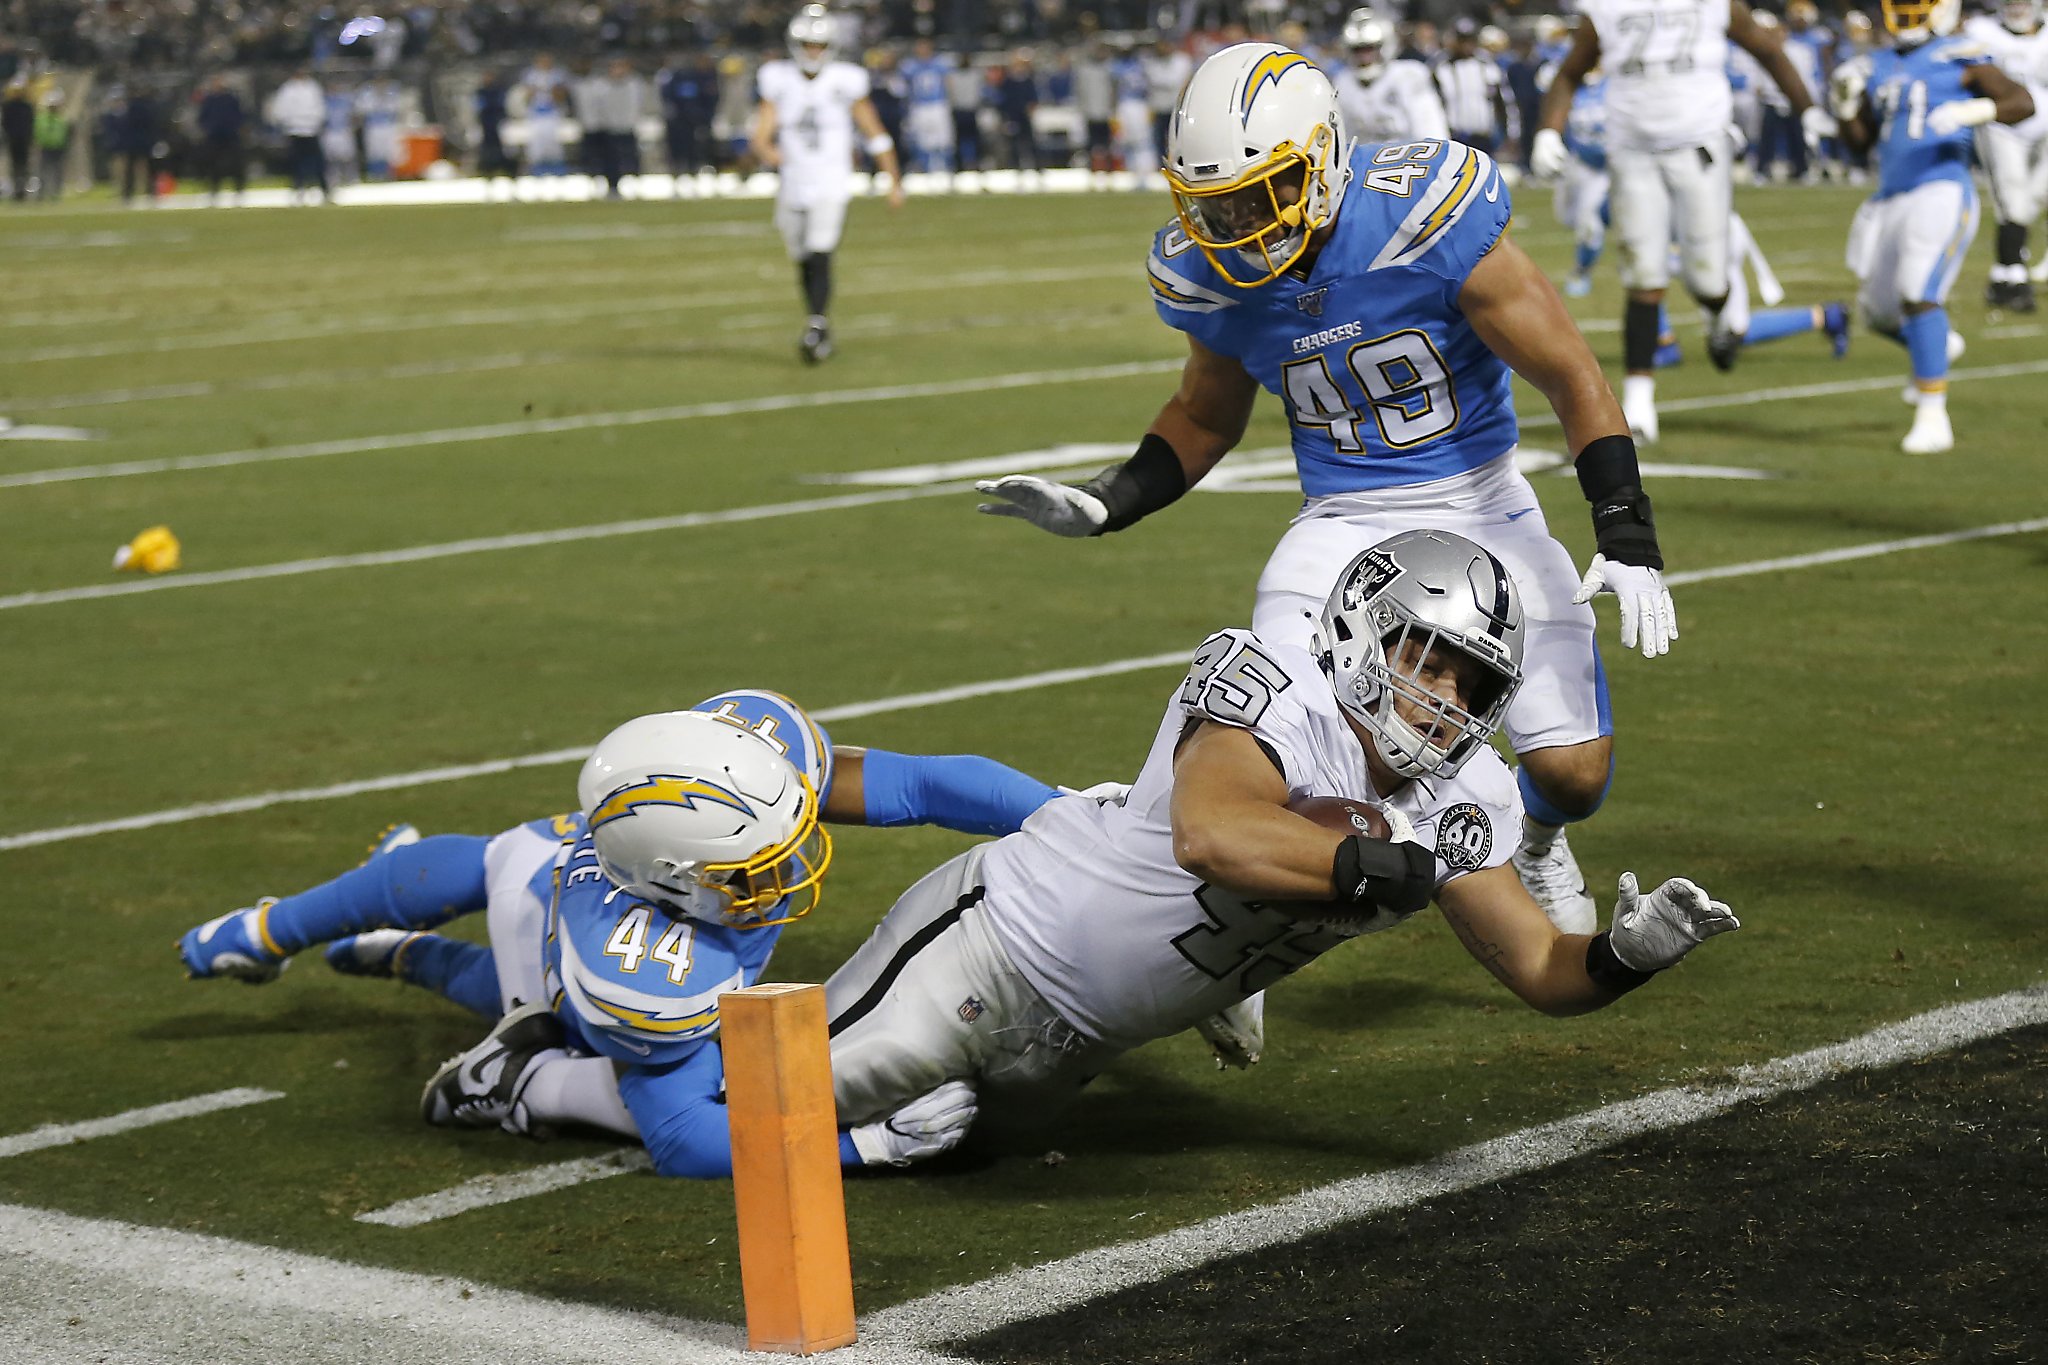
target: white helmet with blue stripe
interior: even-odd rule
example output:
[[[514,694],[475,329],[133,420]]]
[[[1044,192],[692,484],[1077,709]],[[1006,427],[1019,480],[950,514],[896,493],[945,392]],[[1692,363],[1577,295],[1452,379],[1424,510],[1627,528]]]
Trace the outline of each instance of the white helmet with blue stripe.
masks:
[[[833,774],[831,745],[827,734],[801,706],[781,693],[763,689],[741,689],[719,693],[689,708],[753,731],[783,754],[807,777],[822,799],[829,790]]]

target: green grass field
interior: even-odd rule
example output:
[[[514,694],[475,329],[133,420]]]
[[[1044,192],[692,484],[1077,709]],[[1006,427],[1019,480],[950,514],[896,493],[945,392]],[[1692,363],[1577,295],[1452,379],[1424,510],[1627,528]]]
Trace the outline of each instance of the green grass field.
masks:
[[[1179,340],[1151,316],[1140,259],[1165,204],[1149,197],[1080,196],[855,205],[840,263],[839,357],[817,370],[796,363],[797,295],[763,204],[644,203],[345,210],[15,213],[1,217],[0,413],[97,431],[95,442],[0,441],[0,836],[586,745],[619,720],[735,686],[773,686],[821,709],[1176,650],[1249,617],[1253,580],[1298,500],[1281,491],[1198,494],[1127,535],[1075,544],[974,515],[972,494],[941,494],[639,533],[614,524],[849,495],[808,476],[1135,439],[1169,390]],[[1519,1007],[1432,916],[1330,955],[1272,993],[1266,1063],[1222,1076],[1191,1037],[1146,1048],[1105,1076],[1057,1139],[1063,1163],[1025,1153],[848,1184],[857,1290],[863,1309],[1428,1155],[1695,1075],[1823,1044],[1920,1010],[2037,982],[2048,959],[2039,856],[2048,539],[2036,532],[1702,582],[1678,590],[1682,641],[1655,664],[1622,654],[1603,615],[1621,767],[1611,802],[1573,841],[1605,904],[1619,871],[1693,876],[1739,909],[1745,930],[1598,1017],[1551,1022]],[[243,1085],[285,1091],[285,1099],[0,1160],[0,1199],[619,1305],[735,1319],[739,1294],[729,1187],[627,1176],[399,1230],[351,1216],[471,1178],[609,1150],[611,1142],[449,1134],[419,1124],[417,1088],[479,1025],[432,997],[333,977],[314,954],[268,988],[183,980],[171,944],[198,920],[338,872],[386,822],[483,833],[573,804],[573,764],[564,764],[1,849],[10,940],[0,971],[0,1136]],[[1692,327],[1652,460],[1766,471],[1768,480],[1655,479],[1666,559],[1679,572],[1964,530],[2048,514],[2037,467],[2048,429],[2043,328],[1982,313],[1983,241],[1957,287],[1956,453],[1901,456],[1903,352],[1865,333],[1840,363],[1817,335],[1788,340],[1715,374]],[[835,739],[925,752],[983,751],[1054,781],[1085,783],[1134,773],[1175,673],[1153,668],[840,722]],[[942,832],[849,832],[825,909],[787,935],[771,977],[822,981],[914,877],[965,843]],[[1784,189],[1740,201],[1795,302],[1841,297],[1849,191]],[[93,596],[115,547],[156,522],[183,538],[186,568],[133,595]],[[178,586],[195,575],[605,525],[590,538]],[[1575,483],[1538,476],[1550,523],[1583,563],[1592,539]],[[1538,191],[1524,196],[1519,237],[1558,273],[1570,245]],[[1612,266],[1577,313],[1618,370]],[[32,472],[219,455],[200,467],[25,481]],[[1279,405],[1264,399],[1248,445],[1284,441]],[[1072,373],[1145,362],[1161,368],[1112,378]],[[1556,445],[1555,424],[1531,420],[1528,445]]]

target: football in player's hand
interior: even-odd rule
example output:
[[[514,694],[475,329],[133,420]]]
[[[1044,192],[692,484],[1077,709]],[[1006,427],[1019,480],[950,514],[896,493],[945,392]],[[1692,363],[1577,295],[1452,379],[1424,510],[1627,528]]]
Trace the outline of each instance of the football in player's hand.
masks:
[[[1346,834],[1361,834],[1370,839],[1385,840],[1391,837],[1392,830],[1384,815],[1376,808],[1362,801],[1339,797],[1310,797],[1288,803],[1289,810],[1327,829]],[[1269,907],[1292,918],[1317,923],[1340,932],[1351,933],[1361,930],[1378,913],[1370,907],[1361,907],[1345,902],[1271,902]]]
[[[1374,840],[1388,840],[1393,832],[1383,813],[1365,802],[1342,797],[1308,797],[1289,803],[1289,810],[1325,828],[1348,834],[1361,834]]]

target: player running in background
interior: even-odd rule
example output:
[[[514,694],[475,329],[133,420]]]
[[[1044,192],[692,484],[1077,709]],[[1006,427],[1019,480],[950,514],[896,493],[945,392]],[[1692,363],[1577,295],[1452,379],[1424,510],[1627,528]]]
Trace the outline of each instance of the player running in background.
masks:
[[[1342,42],[1350,63],[1330,73],[1347,133],[1356,142],[1401,141],[1449,137],[1449,129],[1443,101],[1428,67],[1420,62],[1396,57],[1397,37],[1393,23],[1370,8],[1352,10],[1342,30]]]
[[[1977,155],[1985,170],[1996,223],[1995,259],[1985,291],[1986,304],[2019,312],[2034,312],[2036,305],[2028,270],[2030,229],[2048,206],[2048,25],[2044,25],[2042,0],[2006,0],[1997,17],[1978,15],[1965,22],[1963,34],[1985,46],[2000,69],[2028,87],[2037,113],[2016,126],[1995,122],[1982,126],[1977,135]]]
[[[972,833],[1009,833],[1056,792],[985,757],[921,757],[832,746],[814,719],[780,694],[741,690],[709,698],[691,710],[638,718],[602,740],[578,777],[578,812],[524,824],[492,838],[445,834],[422,839],[407,825],[388,833],[361,867],[306,892],[231,912],[187,932],[178,948],[190,976],[274,981],[294,953],[325,941],[327,962],[343,974],[403,979],[499,1022],[482,1055],[437,1074],[421,1101],[429,1122],[464,1125],[537,1114],[549,1122],[630,1112],[662,1174],[729,1175],[730,1153],[720,1092],[717,995],[758,981],[782,928],[816,905],[832,847],[818,820],[888,826],[928,822]],[[972,1113],[971,1097],[951,1090],[895,1124],[846,1134],[841,1151],[848,1165],[896,1160],[928,1140],[956,1140]],[[488,910],[489,948],[428,932],[454,916]],[[576,1055],[600,1059],[596,1068],[566,1066]]]
[[[935,1145],[962,1102],[944,1088],[965,1078],[983,1121],[1039,1123],[1055,1115],[1118,1054],[1256,1003],[1265,989],[1346,940],[1391,928],[1435,902],[1469,953],[1528,1005],[1554,1016],[1599,1010],[1738,920],[1683,878],[1642,896],[1633,873],[1622,875],[1610,930],[1566,935],[1549,922],[1506,863],[1518,803],[1514,779],[1487,740],[1521,684],[1525,625],[1515,585],[1502,561],[1455,534],[1415,530],[1388,539],[1339,569],[1334,590],[1318,612],[1311,649],[1229,629],[1204,641],[1166,711],[1134,786],[1118,801],[1067,795],[1040,806],[1015,834],[955,856],[912,886],[827,985],[835,1093],[842,1124],[902,1123],[908,1103],[942,1109],[919,1146]],[[1303,798],[1336,796],[1379,810],[1393,837],[1383,840],[1320,824],[1287,808]],[[1264,1033],[1255,1015],[1219,1054],[1242,1066],[1258,1060]]]
[[[2017,125],[2036,113],[2030,93],[1997,67],[1983,45],[1957,34],[1961,0],[1884,0],[1883,16],[1894,46],[1873,52],[1867,67],[1854,62],[1837,69],[1828,96],[1850,147],[1876,146],[1877,192],[1860,209],[1851,228],[1847,258],[1861,285],[1859,300],[1867,325],[1908,348],[1916,416],[1900,447],[1912,455],[1951,450],[1955,440],[1945,401],[1951,333],[1945,303],[1976,230],[1978,207],[1969,168],[1974,130],[1994,122]]]
[[[1567,298],[1585,297],[1592,289],[1591,273],[1603,250],[1609,219],[1610,180],[1605,142],[1605,81],[1596,68],[1588,73],[1573,97],[1563,137],[1570,156],[1556,180],[1552,204],[1557,219],[1574,233],[1574,267],[1562,290]]]
[[[911,56],[899,63],[898,70],[907,88],[906,136],[910,144],[916,170],[927,173],[954,171],[954,128],[946,81],[956,62],[952,54],[940,54],[930,38],[918,38]]]
[[[1751,54],[1784,92],[1794,118],[1811,125],[1824,121],[1800,79],[1777,43],[1761,31],[1743,0],[1712,0],[1681,10],[1661,9],[1649,0],[1582,0],[1583,19],[1546,95],[1542,125],[1532,145],[1531,168],[1545,179],[1561,173],[1570,157],[1562,137],[1574,93],[1595,65],[1607,76],[1607,130],[1614,227],[1620,239],[1625,288],[1623,409],[1635,438],[1648,442],[1658,439],[1654,370],[1659,308],[1668,283],[1668,245],[1680,241],[1685,283],[1716,329],[1722,326],[1729,268],[1728,224],[1732,201],[1731,95],[1725,72],[1730,41]]]
[[[839,242],[850,195],[855,135],[889,181],[888,203],[900,209],[904,196],[896,150],[869,98],[869,75],[859,64],[832,59],[835,23],[823,5],[811,3],[798,12],[787,28],[791,59],[766,62],[758,74],[759,101],[751,134],[751,149],[764,166],[781,173],[774,218],[791,260],[798,265],[800,289],[809,313],[798,351],[806,363],[817,364],[833,351],[828,314],[832,285],[832,256]]]

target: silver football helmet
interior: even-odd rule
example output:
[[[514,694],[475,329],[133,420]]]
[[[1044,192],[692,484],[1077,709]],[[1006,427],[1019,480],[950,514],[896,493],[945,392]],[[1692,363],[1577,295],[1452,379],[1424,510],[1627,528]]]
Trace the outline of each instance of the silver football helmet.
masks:
[[[2041,27],[2043,15],[2042,0],[2006,0],[2001,8],[2001,17],[2004,27],[2014,34],[2024,36],[2032,35]]]
[[[790,20],[787,30],[787,44],[792,59],[806,75],[815,75],[830,57],[830,50],[836,37],[835,24],[826,6],[818,3],[807,4]]]
[[[1341,32],[1343,45],[1351,54],[1352,66],[1358,80],[1369,85],[1385,72],[1395,38],[1394,25],[1371,8],[1361,8],[1351,11]]]
[[[1312,647],[1342,706],[1367,730],[1382,761],[1402,777],[1451,776],[1495,733],[1519,684],[1525,636],[1523,612],[1513,580],[1501,561],[1476,543],[1444,530],[1415,530],[1392,536],[1355,557],[1339,576]],[[1458,686],[1444,687],[1447,674]]]

